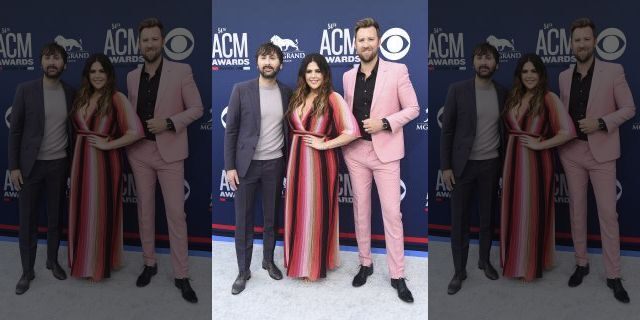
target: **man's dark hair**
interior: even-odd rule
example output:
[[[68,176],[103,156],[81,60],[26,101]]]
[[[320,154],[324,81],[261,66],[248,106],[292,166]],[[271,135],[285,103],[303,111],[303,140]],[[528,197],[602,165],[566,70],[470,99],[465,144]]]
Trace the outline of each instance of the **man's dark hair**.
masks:
[[[67,64],[67,58],[68,56],[66,51],[63,47],[58,44],[54,42],[52,42],[44,45],[40,53],[40,60],[42,60],[42,57],[49,55],[60,54],[63,60],[64,64]]]
[[[140,34],[143,29],[148,28],[158,27],[160,30],[162,38],[164,38],[164,28],[162,22],[158,19],[154,17],[150,17],[150,18],[145,19],[139,23],[138,30],[138,34]]]
[[[482,55],[491,54],[494,58],[497,64],[498,62],[499,64],[499,54],[496,48],[492,45],[487,42],[483,42],[475,46],[473,50],[473,56],[478,56]]]
[[[573,36],[573,31],[578,28],[590,27],[592,29],[594,36],[596,33],[596,28],[594,23],[591,19],[584,17],[583,18],[579,18],[573,21],[571,25],[571,33]]]
[[[380,28],[378,22],[373,19],[374,18],[368,17],[360,20],[356,22],[356,23],[354,30],[356,35],[358,31],[358,30],[362,28],[374,27],[376,29],[376,33],[377,35],[379,39],[380,37]]]
[[[256,56],[255,57],[257,62],[259,56],[266,55],[276,54],[277,57],[281,64],[283,63],[283,55],[282,51],[279,47],[274,44],[270,42],[267,42],[260,45],[256,52]]]

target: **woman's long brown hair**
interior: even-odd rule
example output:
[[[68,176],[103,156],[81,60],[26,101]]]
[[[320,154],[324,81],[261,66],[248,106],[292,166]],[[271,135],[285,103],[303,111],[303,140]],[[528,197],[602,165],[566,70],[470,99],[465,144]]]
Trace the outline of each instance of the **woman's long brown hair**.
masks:
[[[329,97],[333,89],[332,83],[331,70],[325,58],[316,52],[305,57],[301,63],[298,73],[297,82],[297,86],[290,100],[287,111],[285,115],[287,117],[299,106],[304,104],[306,98],[311,91],[311,89],[306,82],[305,76],[307,67],[311,62],[315,62],[318,66],[323,76],[323,80],[318,90],[318,96],[314,99],[311,114],[317,116],[324,114],[329,103]]]
[[[83,106],[88,105],[91,97],[97,91],[91,84],[89,78],[91,67],[95,62],[100,63],[107,76],[106,82],[103,88],[100,90],[101,94],[97,102],[97,106],[94,114],[99,117],[100,117],[110,114],[112,110],[112,98],[116,91],[115,84],[115,75],[113,66],[107,56],[100,53],[92,55],[87,59],[83,69],[81,86],[72,107],[71,113],[72,115],[79,111]]]
[[[508,95],[503,113],[506,114],[519,105],[528,89],[524,85],[521,78],[524,65],[528,62],[532,63],[539,77],[538,83],[533,90],[533,96],[530,101],[527,113],[530,116],[540,115],[544,108],[544,97],[548,90],[548,80],[547,71],[542,61],[538,55],[529,52],[519,59],[514,74],[514,79],[512,88]]]

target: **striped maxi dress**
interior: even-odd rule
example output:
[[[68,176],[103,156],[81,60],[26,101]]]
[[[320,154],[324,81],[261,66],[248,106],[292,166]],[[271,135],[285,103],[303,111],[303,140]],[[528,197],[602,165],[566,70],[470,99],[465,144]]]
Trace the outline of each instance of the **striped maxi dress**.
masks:
[[[91,278],[95,281],[110,277],[111,271],[121,265],[123,247],[122,214],[123,210],[122,197],[122,155],[119,149],[104,151],[92,147],[87,138],[89,134],[114,139],[129,131],[135,131],[142,137],[144,133],[137,114],[123,94],[117,92],[113,97],[112,113],[105,116],[96,116],[95,108],[84,117],[80,111],[71,115],[76,132],[76,138],[71,171],[69,217],[69,263],[72,277]]]
[[[575,131],[571,118],[557,96],[553,93],[547,92],[544,98],[544,108],[541,114],[532,116],[523,111],[518,118],[511,111],[504,115],[505,126],[508,131],[508,138],[503,171],[503,181],[501,209],[500,257],[504,276],[512,278],[523,278],[526,282],[542,277],[543,270],[548,269],[553,265],[555,239],[554,234],[555,207],[554,202],[554,160],[553,149],[535,151],[523,146],[518,137],[524,135],[549,139],[561,131],[575,137]]]
[[[300,118],[296,112],[292,112],[288,119],[291,132],[291,143],[286,175],[284,254],[288,277],[305,277],[313,281],[326,276],[327,269],[334,269],[339,264],[338,253],[338,157],[336,149],[317,150],[307,146],[302,139],[306,133],[330,140],[344,133],[355,136],[360,135],[357,123],[343,98],[333,91],[329,98],[329,106],[322,116],[314,116],[309,111]]]

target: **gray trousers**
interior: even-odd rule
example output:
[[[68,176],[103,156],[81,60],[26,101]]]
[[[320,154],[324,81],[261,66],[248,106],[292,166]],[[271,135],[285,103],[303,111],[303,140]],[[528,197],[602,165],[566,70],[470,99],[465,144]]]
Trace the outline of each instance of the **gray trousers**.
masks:
[[[250,269],[253,246],[254,212],[255,194],[259,187],[262,195],[262,209],[264,219],[263,228],[263,261],[273,261],[273,255],[275,244],[275,214],[282,197],[282,188],[284,172],[284,157],[271,160],[252,160],[246,175],[239,178],[239,184],[235,196],[235,245],[239,272],[246,272]]]
[[[52,262],[57,261],[58,251],[62,226],[63,209],[65,204],[65,188],[68,175],[68,158],[53,160],[37,160],[28,176],[23,176],[23,184],[19,196],[19,244],[23,273],[28,274],[33,273],[37,250],[38,236],[38,218],[40,204],[45,196],[46,200],[47,226],[47,260]]]

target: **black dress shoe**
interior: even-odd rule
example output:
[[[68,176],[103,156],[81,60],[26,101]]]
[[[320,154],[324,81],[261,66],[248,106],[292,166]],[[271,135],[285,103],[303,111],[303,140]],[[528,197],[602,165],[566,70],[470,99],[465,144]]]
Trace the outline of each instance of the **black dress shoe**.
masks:
[[[373,265],[369,266],[365,266],[361,265],[359,271],[352,281],[352,285],[355,287],[359,287],[365,284],[368,276],[372,275],[373,271]]]
[[[626,291],[623,287],[620,278],[616,278],[614,279],[607,279],[607,286],[612,289],[614,293],[614,297],[619,301],[625,303],[629,303],[630,299]]]
[[[491,280],[496,280],[500,277],[499,276],[497,272],[493,266],[491,265],[489,261],[479,261],[478,264],[478,268],[484,271],[485,276]]]
[[[269,276],[274,279],[276,280],[280,280],[284,277],[282,273],[277,267],[273,261],[265,261],[263,260],[262,264],[262,268],[268,271]]]
[[[250,279],[251,275],[250,271],[248,271],[244,273],[239,273],[239,274],[234,282],[232,286],[232,292],[233,296],[238,294],[244,290],[246,285],[246,281]]]
[[[411,292],[406,285],[405,280],[404,278],[401,278],[397,279],[391,279],[391,286],[397,290],[398,296],[402,301],[410,303],[413,303],[414,301],[413,297]]]
[[[136,285],[138,287],[143,287],[149,284],[152,277],[153,276],[157,274],[157,264],[151,267],[145,265],[143,270],[139,277],[137,278]]]
[[[197,303],[198,301],[197,297],[194,291],[191,287],[189,282],[190,280],[189,278],[185,278],[179,279],[176,278],[174,281],[175,286],[181,290],[182,298],[191,303]]]
[[[23,274],[17,283],[15,292],[18,296],[24,293],[29,289],[30,285],[30,281],[34,279],[35,277],[34,273],[29,273],[31,274]]]
[[[588,264],[585,266],[581,266],[577,265],[575,270],[573,274],[571,276],[568,282],[569,287],[575,287],[581,284],[584,277],[589,274],[589,266]]]
[[[52,270],[52,273],[54,277],[60,280],[65,280],[67,277],[66,273],[63,268],[59,265],[57,261],[47,261],[46,266],[47,269]]]
[[[448,286],[448,291],[446,292],[450,295],[452,295],[456,293],[460,290],[462,285],[462,281],[466,279],[467,277],[466,271],[463,272],[454,274],[454,275]]]

